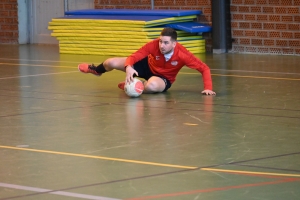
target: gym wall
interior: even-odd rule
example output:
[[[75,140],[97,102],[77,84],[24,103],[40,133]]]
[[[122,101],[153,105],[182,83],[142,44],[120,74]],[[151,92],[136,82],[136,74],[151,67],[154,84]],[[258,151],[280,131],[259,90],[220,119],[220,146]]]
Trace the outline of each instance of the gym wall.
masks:
[[[242,53],[257,53],[293,55],[300,55],[300,0],[231,0],[231,26],[233,42],[231,52]],[[155,5],[155,9],[195,9],[202,10],[203,15],[199,17],[198,21],[204,23],[211,24],[211,0],[162,0],[158,1],[154,1]],[[101,9],[106,8],[117,8],[140,9],[150,9],[151,1],[149,0],[95,0],[95,8]],[[208,52],[212,50],[210,35],[207,35],[206,49]]]
[[[273,54],[296,55],[300,55],[300,0],[231,0],[231,18],[232,36],[234,39],[232,50],[233,52],[246,53],[252,53],[259,54],[264,53]]]
[[[231,52],[242,53],[259,53],[291,55],[300,55],[300,0],[231,0],[231,26],[233,42]],[[17,0],[0,0],[0,43],[4,43],[13,44],[18,43],[18,30],[17,7]],[[199,22],[205,23],[211,25],[211,0],[162,0],[158,1],[154,0],[154,9],[195,9],[202,10],[203,14],[198,19]],[[95,0],[95,9],[119,8],[136,9],[151,9],[151,0]],[[206,41],[206,49],[209,53],[212,49],[211,34],[205,35]]]
[[[18,15],[17,0],[0,0],[0,44],[17,44],[18,42]]]

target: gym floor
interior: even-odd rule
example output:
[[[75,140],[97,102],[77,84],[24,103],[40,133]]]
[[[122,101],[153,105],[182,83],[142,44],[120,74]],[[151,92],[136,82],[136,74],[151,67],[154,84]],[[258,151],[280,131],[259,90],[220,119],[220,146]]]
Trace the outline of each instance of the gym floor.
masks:
[[[295,56],[242,54],[198,55],[210,67],[216,96],[201,96],[203,86],[201,74],[186,67],[181,70],[176,81],[167,93],[159,94],[144,94],[137,98],[130,98],[116,85],[125,79],[125,73],[118,71],[110,72],[99,77],[78,72],[77,65],[82,62],[98,64],[108,57],[79,55],[60,55],[57,45],[0,45],[0,89],[1,93],[0,132],[0,200],[16,199],[29,200],[58,200],[81,199],[115,200],[119,199],[132,200],[160,199],[189,200],[245,200],[262,199],[267,200],[300,199],[300,57]]]

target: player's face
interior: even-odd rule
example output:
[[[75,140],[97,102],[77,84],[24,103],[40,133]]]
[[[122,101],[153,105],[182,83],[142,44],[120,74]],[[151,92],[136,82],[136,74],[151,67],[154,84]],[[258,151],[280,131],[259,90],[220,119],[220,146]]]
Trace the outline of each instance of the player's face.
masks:
[[[167,54],[171,52],[172,52],[176,45],[176,41],[172,41],[170,36],[160,36],[159,45],[160,52],[163,54]]]

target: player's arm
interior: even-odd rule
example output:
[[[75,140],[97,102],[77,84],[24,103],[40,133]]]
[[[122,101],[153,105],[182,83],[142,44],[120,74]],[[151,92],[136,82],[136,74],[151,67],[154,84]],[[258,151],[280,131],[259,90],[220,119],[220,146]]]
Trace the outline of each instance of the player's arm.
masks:
[[[208,66],[204,63],[201,61],[205,66],[203,72],[202,70],[198,70],[202,75],[203,82],[204,86],[204,90],[201,93],[205,95],[216,95],[216,94],[212,89],[212,82],[210,70]]]
[[[153,40],[153,41],[147,43],[134,53],[132,54],[126,59],[125,64],[126,78],[125,82],[129,82],[133,81],[133,76],[135,73],[138,77],[138,75],[137,71],[133,68],[134,63],[135,63],[144,58],[150,54],[152,49],[154,48],[155,44],[155,42],[159,42],[157,40]]]
[[[125,65],[126,76],[125,83],[129,83],[133,81],[133,79],[134,73],[137,77],[138,76],[138,72],[134,69],[132,65],[127,65],[126,67]]]
[[[208,66],[203,62],[192,54],[193,53],[187,52],[186,61],[186,66],[195,69],[201,73],[203,81],[204,89],[201,93],[205,95],[216,95],[216,94],[212,89],[212,82],[210,70]]]

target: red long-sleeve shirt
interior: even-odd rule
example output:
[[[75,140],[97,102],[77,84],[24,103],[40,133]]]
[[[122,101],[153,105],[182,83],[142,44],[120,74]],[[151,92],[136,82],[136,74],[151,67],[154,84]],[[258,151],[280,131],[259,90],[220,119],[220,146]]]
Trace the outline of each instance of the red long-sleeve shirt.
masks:
[[[166,62],[164,55],[160,52],[159,47],[159,39],[156,39],[146,44],[137,51],[131,55],[126,59],[125,66],[132,65],[142,59],[148,56],[148,60],[149,66],[153,74],[161,75],[166,78],[172,83],[176,80],[176,77],[180,69],[185,65],[190,68],[195,69],[201,73],[204,85],[204,89],[212,90],[212,83],[210,71],[209,67],[206,64],[196,57],[184,47],[181,44],[177,43],[174,49],[174,52],[171,58]]]

